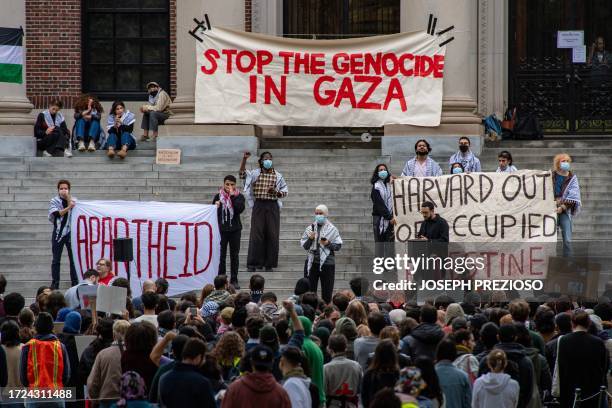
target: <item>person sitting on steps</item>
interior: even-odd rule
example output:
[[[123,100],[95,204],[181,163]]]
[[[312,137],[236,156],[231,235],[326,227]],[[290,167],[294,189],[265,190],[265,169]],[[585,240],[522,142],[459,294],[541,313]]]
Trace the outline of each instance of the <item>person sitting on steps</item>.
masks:
[[[152,131],[152,139],[155,140],[158,135],[158,126],[164,124],[165,120],[169,118],[172,114],[169,108],[172,102],[170,97],[167,92],[163,90],[157,82],[149,82],[147,85],[147,91],[149,95],[148,104],[143,105],[140,109],[143,115],[141,126],[143,133],[141,141],[149,141],[149,131]]]
[[[73,133],[78,145],[78,149],[81,153],[86,150],[92,152],[96,150],[96,144],[105,142],[100,138],[105,134],[101,129],[100,122],[103,109],[97,98],[87,94],[83,94],[74,106],[74,112],[75,123]]]
[[[112,159],[115,155],[115,149],[120,151],[116,154],[123,160],[127,155],[128,150],[132,150],[136,148],[136,143],[132,133],[135,120],[135,115],[125,108],[125,104],[121,101],[115,101],[112,106],[107,122],[108,139],[107,140],[107,156]]]

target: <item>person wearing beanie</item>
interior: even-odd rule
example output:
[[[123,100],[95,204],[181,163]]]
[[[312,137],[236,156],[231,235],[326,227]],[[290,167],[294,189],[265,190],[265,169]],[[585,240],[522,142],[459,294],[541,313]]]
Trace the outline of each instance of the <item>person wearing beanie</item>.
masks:
[[[64,307],[58,311],[55,321],[56,322],[65,322],[65,319],[67,315],[71,312],[71,309],[68,307]]]
[[[389,317],[393,325],[397,327],[406,319],[406,312],[402,309],[394,309],[389,312]]]
[[[454,319],[460,317],[465,319],[465,314],[463,309],[459,303],[450,303],[446,309],[445,321],[445,325],[442,330],[447,334],[452,333],[452,323]]]
[[[317,292],[318,281],[321,280],[321,297],[327,304],[331,303],[335,276],[335,253],[342,247],[342,240],[338,230],[328,219],[329,213],[328,207],[322,204],[315,208],[314,220],[305,230],[300,241],[301,245],[308,253],[305,268],[305,275],[309,278],[310,284],[310,290],[315,293]]]
[[[82,321],[81,316],[77,311],[70,311],[65,316],[63,329],[62,333],[58,334],[57,337],[66,349],[70,364],[70,370],[72,374],[67,384],[64,385],[67,387],[77,387],[77,372],[79,363],[79,359],[75,337],[80,334],[81,324]],[[58,317],[61,315],[58,312]]]
[[[348,359],[355,360],[354,349],[354,340],[358,337],[357,328],[355,322],[351,318],[347,317],[342,317],[336,322],[335,329],[335,334],[342,335],[346,336],[347,341],[346,356]]]

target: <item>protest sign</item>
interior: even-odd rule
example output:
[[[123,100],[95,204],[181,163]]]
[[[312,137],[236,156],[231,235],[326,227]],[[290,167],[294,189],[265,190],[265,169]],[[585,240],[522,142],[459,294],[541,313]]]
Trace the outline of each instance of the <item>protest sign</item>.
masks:
[[[107,201],[79,201],[71,212],[71,244],[77,272],[81,276],[88,269],[93,268],[98,259],[107,258],[114,262],[112,268],[116,276],[127,277],[128,266],[130,266],[131,289],[134,297],[141,293],[143,280],[162,278],[168,279],[170,296],[193,290],[212,282],[217,273],[219,263],[220,243],[216,206],[195,204],[154,202]],[[134,261],[130,263],[113,261],[113,238],[133,238]]]
[[[420,212],[421,203],[428,201],[434,203],[436,214],[447,220],[449,227],[449,245],[444,249],[447,263],[453,267],[444,265],[437,269],[457,270],[457,259],[479,258],[479,265],[459,272],[472,279],[540,279],[546,277],[549,258],[554,255],[557,238],[556,208],[550,171],[525,170],[511,173],[478,173],[451,175],[436,177],[403,177],[395,180],[393,186],[394,213],[397,220],[395,228],[396,250],[407,253],[409,246],[417,237],[423,218]]]
[[[80,335],[74,337],[76,343],[77,353],[78,358],[80,359],[83,353],[83,352],[86,348],[88,346],[95,340],[97,336],[93,335]]]
[[[214,26],[203,35],[203,41],[197,43],[195,123],[239,123],[265,125],[317,126],[382,126],[388,124],[407,124],[421,126],[439,126],[442,106],[445,47],[439,47],[440,38],[423,32],[417,32],[340,40],[311,40],[282,38],[253,33],[240,32]]]
[[[115,286],[98,285],[97,290],[96,307],[96,311],[111,314],[122,315],[126,308],[127,288]]]
[[[97,285],[80,285],[77,289],[81,309],[91,309],[91,303],[94,302],[97,295]]]

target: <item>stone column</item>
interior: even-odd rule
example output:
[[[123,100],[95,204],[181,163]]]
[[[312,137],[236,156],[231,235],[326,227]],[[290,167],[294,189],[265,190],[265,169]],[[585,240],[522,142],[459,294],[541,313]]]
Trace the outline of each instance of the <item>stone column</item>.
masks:
[[[166,125],[160,128],[158,148],[177,148],[182,149],[182,156],[194,156],[198,157],[223,154],[236,154],[244,150],[257,150],[257,140],[253,125],[228,125],[194,124],[195,96],[196,52],[196,40],[187,32],[195,27],[194,18],[202,19],[204,14],[208,14],[211,25],[224,27],[239,30],[244,30],[244,0],[205,1],[201,0],[182,0],[177,2],[177,94],[171,106],[174,115],[166,121]]]
[[[20,84],[0,82],[0,143],[3,147],[1,156],[35,156],[35,145],[33,134],[34,117],[30,113],[33,107],[26,95],[25,72],[26,68],[25,61],[26,44],[24,38],[23,47],[23,82]],[[2,2],[3,11],[0,15],[0,26],[4,27],[17,28],[21,26],[26,30],[25,0],[6,0]]]
[[[445,64],[443,108],[440,127],[421,127],[405,125],[386,125],[382,145],[383,154],[403,159],[414,156],[414,143],[421,138],[426,138],[433,144],[435,156],[448,157],[457,150],[457,138],[464,135],[470,137],[473,151],[480,152],[482,143],[482,132],[481,119],[476,115],[477,101],[477,2],[470,0],[458,0],[451,2],[443,0],[430,0],[426,2],[418,0],[404,0],[401,4],[401,28],[403,32],[426,30],[430,12],[437,18],[436,32],[454,24],[453,35],[456,39],[447,45]]]

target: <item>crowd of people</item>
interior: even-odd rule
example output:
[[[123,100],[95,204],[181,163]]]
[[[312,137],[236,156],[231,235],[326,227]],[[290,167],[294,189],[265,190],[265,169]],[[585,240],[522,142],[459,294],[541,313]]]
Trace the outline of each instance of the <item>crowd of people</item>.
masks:
[[[167,297],[168,283],[164,278],[144,282],[142,295],[132,298],[128,281],[109,270],[110,261],[102,260],[74,287],[64,292],[41,286],[33,304],[26,306],[24,297],[16,292],[3,295],[0,304],[0,387],[66,387],[76,391],[71,401],[47,401],[45,406],[149,407],[156,403],[163,407],[343,407],[502,408],[556,406],[607,407],[607,385],[612,347],[612,302],[604,296],[596,302],[579,304],[564,296],[528,302],[517,298],[510,300],[505,292],[470,294],[459,304],[442,295],[419,306],[415,303],[397,304],[370,290],[366,278],[353,278],[348,289],[335,292],[328,303],[311,290],[309,278],[299,278],[292,296],[283,300],[266,289],[265,277],[253,273],[247,290],[237,291],[222,274],[198,293],[185,293],[179,300]],[[123,315],[103,315],[80,307],[78,286],[94,284],[127,287],[128,294]],[[96,336],[79,355],[77,344],[81,335]],[[0,275],[0,293],[11,285]],[[2,404],[21,405],[4,394]]]
[[[127,110],[124,102],[118,100],[113,102],[106,121],[106,127],[102,126],[102,117],[104,110],[100,102],[94,95],[84,94],[74,103],[74,125],[71,132],[67,127],[65,119],[61,112],[63,105],[62,101],[58,99],[51,100],[47,109],[38,115],[34,128],[34,133],[37,143],[37,149],[42,151],[43,156],[47,157],[58,156],[72,157],[72,150],[95,152],[98,149],[106,150],[109,158],[117,156],[123,160],[127,157],[128,151],[136,148],[136,138],[133,133],[136,120],[135,114]],[[139,108],[143,115],[141,126],[143,133],[140,140],[145,141],[158,137],[158,128],[172,113],[170,109],[171,99],[167,92],[156,82],[149,82],[147,86],[148,102]]]

